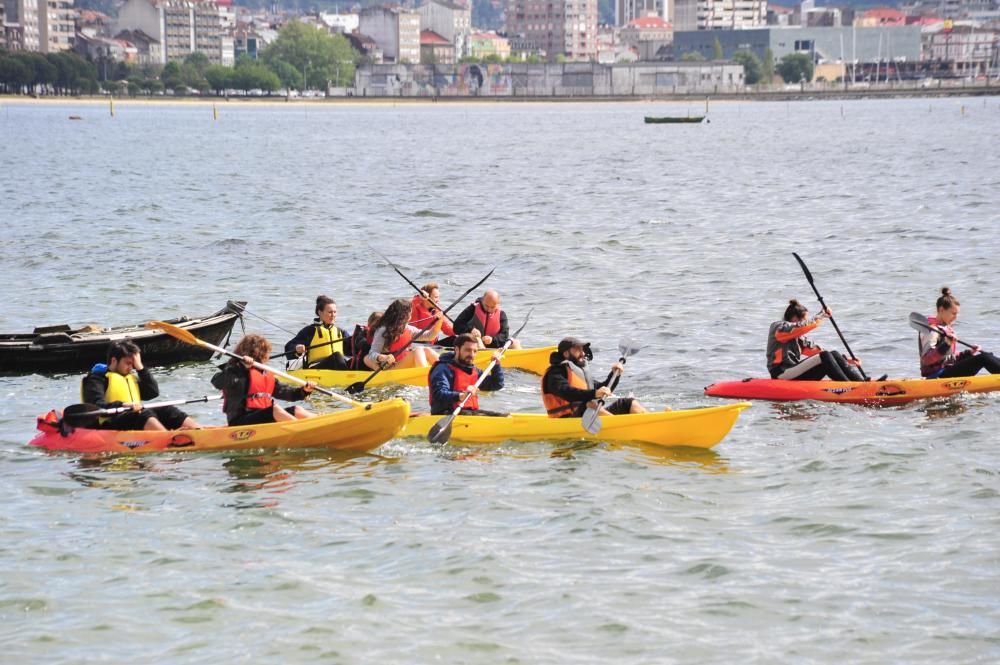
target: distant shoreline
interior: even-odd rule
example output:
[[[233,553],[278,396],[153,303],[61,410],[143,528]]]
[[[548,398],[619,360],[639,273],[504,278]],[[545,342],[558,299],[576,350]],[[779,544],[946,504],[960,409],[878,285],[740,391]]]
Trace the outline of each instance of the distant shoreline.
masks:
[[[485,105],[504,103],[572,103],[579,102],[636,103],[726,101],[789,101],[959,97],[1000,96],[1000,81],[994,84],[972,86],[867,88],[809,90],[774,90],[737,93],[701,93],[649,96],[583,96],[511,97],[507,96],[487,97],[343,97],[310,98],[294,97],[237,97],[195,96],[115,97],[114,104],[133,105],[183,104],[204,106],[241,104],[260,105],[340,106],[370,106],[442,104],[462,104]],[[109,104],[110,98],[102,95],[76,96],[51,96],[34,97],[19,95],[0,95],[0,103],[23,104]]]

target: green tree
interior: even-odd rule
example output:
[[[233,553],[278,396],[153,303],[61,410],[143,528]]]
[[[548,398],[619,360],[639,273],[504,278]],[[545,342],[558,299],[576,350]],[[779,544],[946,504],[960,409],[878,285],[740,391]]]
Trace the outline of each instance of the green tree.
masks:
[[[318,87],[325,88],[327,81],[332,81],[334,85],[340,86],[345,82],[352,82],[354,78],[354,65],[358,55],[344,36],[340,35],[333,36],[312,26],[292,20],[281,28],[276,39],[263,52],[261,58],[279,77],[287,85],[291,83],[282,72],[273,66],[275,62],[282,61],[295,68],[300,75],[296,87]]]
[[[183,84],[182,71],[181,64],[175,61],[169,61],[164,66],[160,78],[166,88],[170,89],[174,89]]]
[[[738,64],[742,64],[744,68],[744,82],[749,85],[753,85],[759,82],[761,78],[761,72],[762,66],[760,60],[751,51],[741,50],[734,53],[732,57],[732,61]]]
[[[723,50],[719,38],[715,37],[713,44],[713,55],[712,59],[717,61],[723,59]]]
[[[774,54],[770,48],[766,48],[764,52],[764,57],[761,68],[761,79],[766,85],[770,85],[772,83],[775,71]]]
[[[16,94],[21,94],[26,86],[30,85],[33,78],[33,69],[18,58],[11,56],[0,56],[0,85],[7,92],[12,92]]]
[[[778,66],[778,72],[786,83],[797,83],[801,81],[811,81],[814,70],[814,64],[811,57],[807,54],[795,53],[784,56],[781,60]]]
[[[238,63],[233,71],[232,86],[241,90],[248,90],[259,89],[269,93],[278,89],[281,85],[281,81],[277,75],[265,65],[250,60],[246,60]]]
[[[272,61],[268,66],[271,71],[275,73],[279,79],[282,87],[289,89],[298,89],[302,83],[302,72],[296,70],[294,66],[280,59]]]
[[[220,65],[211,65],[205,68],[203,74],[208,83],[210,88],[220,94],[229,88],[233,88],[232,81],[235,73],[233,69]]]
[[[201,52],[197,51],[192,53],[185,57],[184,64],[193,68],[197,71],[199,75],[203,75],[206,68],[211,64],[208,56]]]
[[[692,62],[698,62],[705,61],[705,57],[700,53],[695,51],[691,51],[682,55],[681,61]]]

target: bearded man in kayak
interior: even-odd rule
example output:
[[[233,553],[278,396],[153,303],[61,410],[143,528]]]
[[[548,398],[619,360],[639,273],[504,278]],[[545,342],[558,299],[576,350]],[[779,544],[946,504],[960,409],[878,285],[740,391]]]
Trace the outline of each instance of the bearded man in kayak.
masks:
[[[230,359],[211,379],[212,385],[221,390],[224,397],[223,409],[229,426],[252,425],[309,418],[315,415],[300,406],[294,406],[290,412],[274,402],[274,398],[291,401],[305,399],[313,390],[316,384],[309,382],[303,386],[295,387],[277,382],[273,373],[260,370],[253,365],[254,361],[261,364],[267,363],[271,350],[271,344],[264,337],[254,334],[246,334],[237,345],[233,353],[243,357]]]
[[[348,370],[350,350],[345,351],[345,344],[350,341],[344,330],[336,326],[337,306],[333,299],[325,295],[321,295],[316,298],[315,310],[316,316],[313,323],[300,330],[296,336],[285,344],[284,348],[287,359],[304,356],[302,367],[310,369]]]
[[[608,376],[603,382],[595,383],[588,361],[594,359],[589,345],[574,337],[567,337],[560,341],[555,352],[550,355],[550,365],[542,379],[542,399],[549,417],[555,418],[572,417],[581,417],[589,406],[596,407],[595,400],[610,397],[613,389],[609,384],[625,371],[621,362],[616,362]],[[600,415],[620,415],[632,413],[643,413],[647,411],[635,398],[617,398],[599,409]]]
[[[441,310],[439,285],[435,282],[429,282],[421,287],[421,293],[413,296],[411,303],[412,309],[409,324],[420,329],[434,321],[437,312]],[[432,341],[435,345],[448,346],[453,346],[455,333],[451,322],[447,318],[442,321],[441,331],[445,336]]]
[[[95,404],[103,409],[131,406],[132,410],[99,419],[98,428],[118,430],[146,430],[161,431],[177,429],[195,429],[201,427],[197,422],[175,406],[165,406],[152,409],[142,408],[142,401],[156,398],[159,394],[158,385],[155,379],[143,364],[139,347],[129,339],[112,342],[109,347],[107,363],[96,365],[82,380],[81,390],[83,402]]]
[[[455,338],[454,351],[443,353],[430,371],[428,380],[431,415],[449,415],[467,396],[469,396],[459,415],[501,416],[506,414],[479,409],[478,390],[496,391],[504,388],[504,372],[499,361],[499,352],[493,356],[497,361],[490,374],[483,381],[478,389],[475,385],[481,375],[481,370],[473,365],[476,353],[479,348],[478,340],[470,334],[462,334]]]
[[[935,331],[929,331],[919,333],[919,342],[921,374],[924,378],[948,378],[974,376],[981,370],[985,369],[992,374],[1000,373],[1000,359],[988,352],[984,352],[977,346],[957,354],[957,338],[951,325],[958,317],[960,310],[960,303],[953,295],[948,287],[944,287],[936,303],[936,316],[927,318],[928,324],[942,329],[945,334]]]
[[[482,343],[483,348],[502,348],[509,338],[509,329],[506,313],[502,311],[500,294],[495,289],[488,289],[483,296],[464,309],[454,321],[454,328],[455,334],[471,333]],[[518,340],[512,340],[510,348],[519,350],[521,346]]]
[[[820,380],[827,376],[833,381],[865,381],[864,377],[854,365],[855,361],[860,366],[860,360],[847,360],[837,351],[825,351],[804,336],[819,327],[824,318],[832,316],[831,310],[826,308],[814,317],[809,318],[807,309],[793,298],[786,309],[782,320],[771,324],[768,335],[767,348],[767,366],[772,379],[797,380]]]

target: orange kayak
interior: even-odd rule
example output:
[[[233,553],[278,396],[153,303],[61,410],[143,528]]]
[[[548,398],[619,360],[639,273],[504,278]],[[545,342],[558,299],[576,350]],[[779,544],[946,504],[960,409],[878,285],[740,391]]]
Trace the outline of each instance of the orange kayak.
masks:
[[[409,414],[409,403],[400,399],[392,399],[356,408],[342,410],[306,419],[257,425],[210,427],[195,430],[173,431],[122,431],[71,427],[61,422],[57,411],[38,418],[39,434],[28,444],[45,449],[86,453],[116,453],[135,454],[171,451],[212,451],[271,448],[334,448],[343,450],[364,451],[373,449],[392,438],[406,425]]]
[[[888,405],[908,403],[915,400],[949,396],[965,392],[974,393],[1000,390],[1000,375],[987,374],[968,377],[960,377],[945,379],[901,379],[863,382],[811,381],[800,381],[773,379],[748,379],[715,383],[703,389],[706,396],[742,399],[755,399],[777,401],[795,401],[804,400],[873,405]]]

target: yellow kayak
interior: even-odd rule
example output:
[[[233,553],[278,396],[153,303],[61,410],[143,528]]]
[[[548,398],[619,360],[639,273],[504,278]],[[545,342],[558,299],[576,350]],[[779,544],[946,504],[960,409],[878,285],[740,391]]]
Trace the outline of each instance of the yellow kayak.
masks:
[[[505,369],[517,369],[542,376],[549,365],[549,356],[556,350],[555,346],[524,349],[511,349],[505,353],[501,362]],[[346,371],[301,369],[287,372],[303,380],[327,387],[336,386],[345,387],[357,382],[364,381],[372,372],[371,370],[359,371],[350,370]],[[426,387],[428,382],[429,366],[404,369],[389,369],[381,371],[366,385],[369,388],[387,384],[410,385]],[[495,349],[487,349],[476,352],[475,365],[483,370],[491,361]]]
[[[748,401],[721,406],[672,411],[661,411],[636,414],[601,417],[602,427],[598,435],[591,435],[584,429],[580,418],[550,418],[544,414],[517,413],[505,417],[459,416],[453,421],[450,441],[468,443],[496,443],[504,441],[527,441],[581,439],[604,441],[631,441],[651,443],[662,446],[678,446],[710,448],[720,442],[730,430],[743,410],[751,406]],[[420,415],[410,418],[401,436],[426,437],[432,426],[447,416]]]
[[[393,399],[358,407],[293,421],[255,425],[211,427],[196,430],[170,431],[124,431],[78,428],[60,429],[58,419],[39,418],[38,425],[40,432],[29,444],[40,448],[85,453],[118,453],[133,454],[178,451],[211,451],[266,448],[330,448],[355,451],[372,450],[395,436],[405,425],[409,415],[409,403],[400,399]]]

